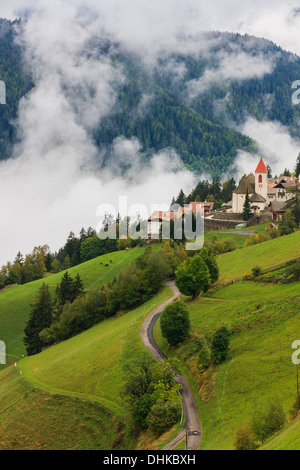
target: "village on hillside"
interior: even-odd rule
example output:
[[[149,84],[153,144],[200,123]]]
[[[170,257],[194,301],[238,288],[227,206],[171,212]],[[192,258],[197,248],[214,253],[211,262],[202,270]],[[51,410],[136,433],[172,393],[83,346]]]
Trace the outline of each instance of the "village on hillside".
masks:
[[[175,210],[165,211],[154,211],[148,220],[148,238],[158,238],[162,224],[181,218],[188,213],[202,213],[205,218],[205,229],[210,230],[226,230],[240,225],[243,220],[243,213],[246,199],[248,198],[253,219],[256,223],[262,220],[264,221],[269,220],[274,223],[281,219],[286,211],[286,202],[294,196],[289,190],[299,183],[299,178],[283,176],[276,178],[269,178],[267,169],[262,156],[255,171],[242,179],[237,188],[232,194],[232,200],[222,205],[221,210],[217,211],[213,211],[214,207],[214,202],[192,202],[184,207],[180,207]]]

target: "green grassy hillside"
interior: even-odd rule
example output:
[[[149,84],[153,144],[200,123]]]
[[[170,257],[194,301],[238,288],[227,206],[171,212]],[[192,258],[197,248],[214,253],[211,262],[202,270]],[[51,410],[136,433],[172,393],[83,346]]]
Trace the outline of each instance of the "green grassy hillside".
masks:
[[[291,423],[287,426],[279,433],[275,437],[271,439],[264,445],[259,450],[300,450],[300,419],[298,418]]]
[[[125,424],[120,418],[98,403],[73,397],[69,397],[43,392],[25,380],[17,369],[11,367],[0,373],[0,427],[1,431],[0,444],[0,450],[39,450],[56,449],[61,450],[68,449],[72,450],[80,449],[85,450],[120,449],[129,444]]]
[[[300,257],[300,231],[299,231],[291,235],[285,237],[272,240],[256,245],[248,247],[242,250],[237,250],[233,252],[224,254],[218,257],[218,262],[220,270],[220,275],[219,284],[225,283],[237,279],[241,279],[245,273],[250,273],[253,268],[258,265],[263,269],[267,269],[281,264],[287,261]]]
[[[300,324],[300,282],[282,285],[240,281],[234,284],[202,296],[195,301],[187,304],[190,313],[193,333],[191,339],[179,348],[173,349],[168,346],[160,331],[159,322],[155,325],[155,337],[160,347],[170,356],[176,356],[180,358],[182,369],[192,385],[199,409],[204,433],[202,449],[232,449],[236,429],[251,422],[255,406],[263,406],[274,397],[279,397],[287,414],[294,401],[296,393],[296,369],[291,360],[292,353],[291,344],[299,338]],[[300,256],[300,232],[292,235],[226,254],[218,257],[221,283],[242,277],[245,272],[251,272],[252,267],[258,265],[265,269],[273,267]],[[232,330],[230,355],[229,359],[219,367],[212,367],[204,375],[200,375],[197,366],[198,347],[196,338],[201,334],[210,339],[215,331],[223,325]],[[292,440],[296,432],[297,424],[293,424],[268,443],[268,448],[300,446]]]
[[[30,435],[33,427],[37,441],[43,448],[95,448],[98,433],[102,426],[101,419],[105,421],[103,438],[98,445],[108,449],[121,447],[127,449],[132,445],[128,431],[130,431],[130,416],[127,406],[120,396],[123,374],[122,367],[125,361],[133,357],[144,348],[140,338],[140,329],[143,321],[153,308],[172,296],[172,291],[166,287],[162,292],[142,306],[118,318],[112,318],[69,340],[47,349],[39,355],[22,359],[16,369],[12,366],[0,372],[0,396],[7,411],[0,411],[0,428],[2,419],[5,424],[6,437],[2,448],[9,447],[15,440],[21,448],[32,448],[33,441],[27,440],[22,447],[19,438],[19,419],[23,417],[21,429],[24,436]],[[38,430],[43,416],[50,422],[63,420],[66,434],[72,436],[72,447],[67,436],[65,442],[58,444],[47,425],[40,440]],[[73,415],[76,411],[83,424],[89,423],[83,433]],[[18,414],[16,410],[24,409],[30,418],[27,423],[22,413]],[[24,390],[25,384],[38,393],[33,396]],[[85,439],[85,433],[92,435],[90,439]],[[11,374],[10,380],[6,382],[7,374]],[[116,439],[118,430],[120,440]],[[101,411],[98,419],[98,407]],[[1,381],[4,385],[1,390]],[[77,428],[73,428],[77,423]]]
[[[183,370],[193,385],[197,398],[204,434],[203,449],[232,449],[235,430],[243,424],[248,424],[251,420],[255,405],[262,406],[274,397],[279,397],[283,403],[286,413],[291,408],[296,394],[296,371],[291,359],[292,352],[291,345],[299,337],[300,323],[300,282],[287,285],[264,285],[241,282],[223,289],[208,297],[202,297],[188,305],[194,334],[191,340],[178,350],[170,349],[161,335],[159,325],[155,329],[155,336],[160,347],[170,355],[180,356]],[[230,357],[221,367],[213,367],[201,377],[197,370],[197,347],[196,340],[198,332],[210,338],[215,330],[224,325],[232,331]]]
[[[12,363],[15,359],[20,358],[25,349],[23,344],[24,328],[27,321],[30,310],[30,304],[38,290],[44,282],[48,284],[53,292],[65,272],[61,272],[40,280],[20,286],[13,286],[0,292],[0,339],[6,343],[9,363]],[[93,287],[98,287],[110,281],[127,265],[132,262],[143,253],[144,248],[138,248],[127,251],[121,251],[105,255],[82,264],[68,270],[71,275],[74,276],[79,273],[87,290]],[[109,262],[109,267],[103,266]],[[104,265],[99,265],[101,261]],[[112,265],[109,260],[113,261]]]

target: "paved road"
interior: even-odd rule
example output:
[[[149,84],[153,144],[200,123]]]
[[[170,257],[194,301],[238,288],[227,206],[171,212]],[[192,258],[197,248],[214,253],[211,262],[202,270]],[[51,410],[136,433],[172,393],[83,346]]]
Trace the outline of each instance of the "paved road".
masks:
[[[186,420],[185,429],[180,432],[165,448],[166,451],[174,448],[185,438],[187,433],[188,439],[188,450],[197,450],[201,444],[202,438],[202,433],[198,410],[196,404],[192,391],[188,383],[182,374],[179,374],[174,381],[182,386],[181,394],[183,398],[182,404]],[[169,281],[165,284],[171,288],[174,294],[173,297],[156,308],[148,315],[141,328],[141,338],[145,347],[146,347],[157,361],[160,362],[166,358],[163,352],[159,349],[154,340],[153,335],[153,330],[155,323],[165,307],[174,301],[181,295],[174,281]]]

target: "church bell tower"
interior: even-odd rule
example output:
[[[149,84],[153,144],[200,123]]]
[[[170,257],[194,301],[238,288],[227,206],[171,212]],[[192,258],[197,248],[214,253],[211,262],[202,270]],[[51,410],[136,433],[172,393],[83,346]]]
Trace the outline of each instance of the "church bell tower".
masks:
[[[268,188],[268,171],[266,166],[263,160],[263,158],[262,157],[257,168],[255,172],[255,192],[267,200]]]

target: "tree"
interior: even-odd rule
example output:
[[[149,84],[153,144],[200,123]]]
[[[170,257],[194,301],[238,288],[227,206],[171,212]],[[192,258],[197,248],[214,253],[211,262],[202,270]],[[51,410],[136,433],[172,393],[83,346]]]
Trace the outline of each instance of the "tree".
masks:
[[[300,175],[300,153],[299,153],[296,161],[295,171],[295,175],[298,179]]]
[[[292,212],[291,211],[287,211],[284,215],[282,219],[278,222],[278,229],[281,236],[288,235],[294,232],[294,229],[297,227],[295,219]]]
[[[221,327],[223,328],[218,329],[213,336],[211,350],[212,361],[216,364],[219,364],[225,361],[227,358],[229,350],[230,338],[230,333],[226,327]]]
[[[245,426],[238,429],[237,429],[234,441],[234,446],[235,450],[240,451],[247,451],[256,450],[257,446],[255,443],[255,441],[253,433],[251,430],[250,426]]]
[[[200,252],[202,258],[206,264],[209,270],[210,278],[210,282],[213,283],[217,281],[219,277],[219,270],[216,259],[213,253],[214,252],[209,252],[205,247],[201,250],[201,254]]]
[[[184,190],[181,190],[176,200],[176,204],[178,204],[182,207],[186,204],[187,200],[185,195],[183,191]]]
[[[209,270],[200,253],[192,258],[190,258],[182,263],[178,268],[176,272],[176,284],[180,291],[184,294],[188,296],[195,298],[199,295],[201,291],[205,291],[208,287],[210,282],[210,277]]]
[[[189,335],[191,330],[191,326],[188,309],[183,301],[177,301],[167,306],[161,316],[160,324],[161,328],[162,336],[167,339],[170,345],[175,346],[184,341]]]
[[[288,193],[292,195],[291,199],[288,200],[285,205],[285,208],[291,211],[295,219],[296,224],[299,226],[300,222],[300,187],[298,183],[296,183],[296,185],[288,189],[287,192]]]
[[[53,273],[58,273],[60,270],[60,264],[57,258],[55,258],[52,263],[52,267],[51,268]]]
[[[227,202],[232,199],[232,194],[236,188],[236,182],[233,177],[231,179],[224,182],[223,185],[221,195],[223,201]]]
[[[243,219],[244,221],[248,221],[250,218],[252,214],[251,211],[251,207],[249,195],[248,188],[247,191],[246,196],[243,208],[243,214],[242,212]]]
[[[74,301],[77,297],[81,297],[85,295],[85,292],[84,285],[80,277],[79,273],[78,272],[73,283],[73,291]]]
[[[285,422],[286,417],[281,403],[277,397],[269,403],[266,408],[258,407],[255,411],[252,422],[252,430],[258,440],[262,442],[276,432],[281,429]]]
[[[127,401],[133,405],[138,399],[145,395],[150,395],[154,392],[155,374],[155,360],[148,354],[143,352],[138,355],[138,357],[127,363],[123,366],[124,376],[124,385],[121,394],[126,397]]]
[[[270,166],[268,165],[267,164],[268,176],[266,177],[271,178],[272,178],[272,170]]]
[[[148,427],[148,423],[147,419],[153,405],[153,398],[149,395],[142,395],[134,404],[131,411],[133,417],[135,421],[136,426],[140,429],[144,430]]]
[[[62,266],[62,270],[66,270],[70,268],[71,266],[71,261],[69,255],[67,255],[64,259],[63,265]]]
[[[50,327],[52,322],[53,310],[53,304],[50,292],[49,287],[44,283],[39,290],[34,303],[31,308],[30,316],[24,331],[25,334],[24,341],[28,355],[32,355],[37,354],[41,352],[44,345],[40,338],[39,333],[46,328]]]
[[[181,415],[181,404],[179,399],[173,398],[175,399],[166,401],[159,399],[152,407],[147,419],[147,422],[151,431],[159,435],[168,430],[174,425],[179,422]]]

